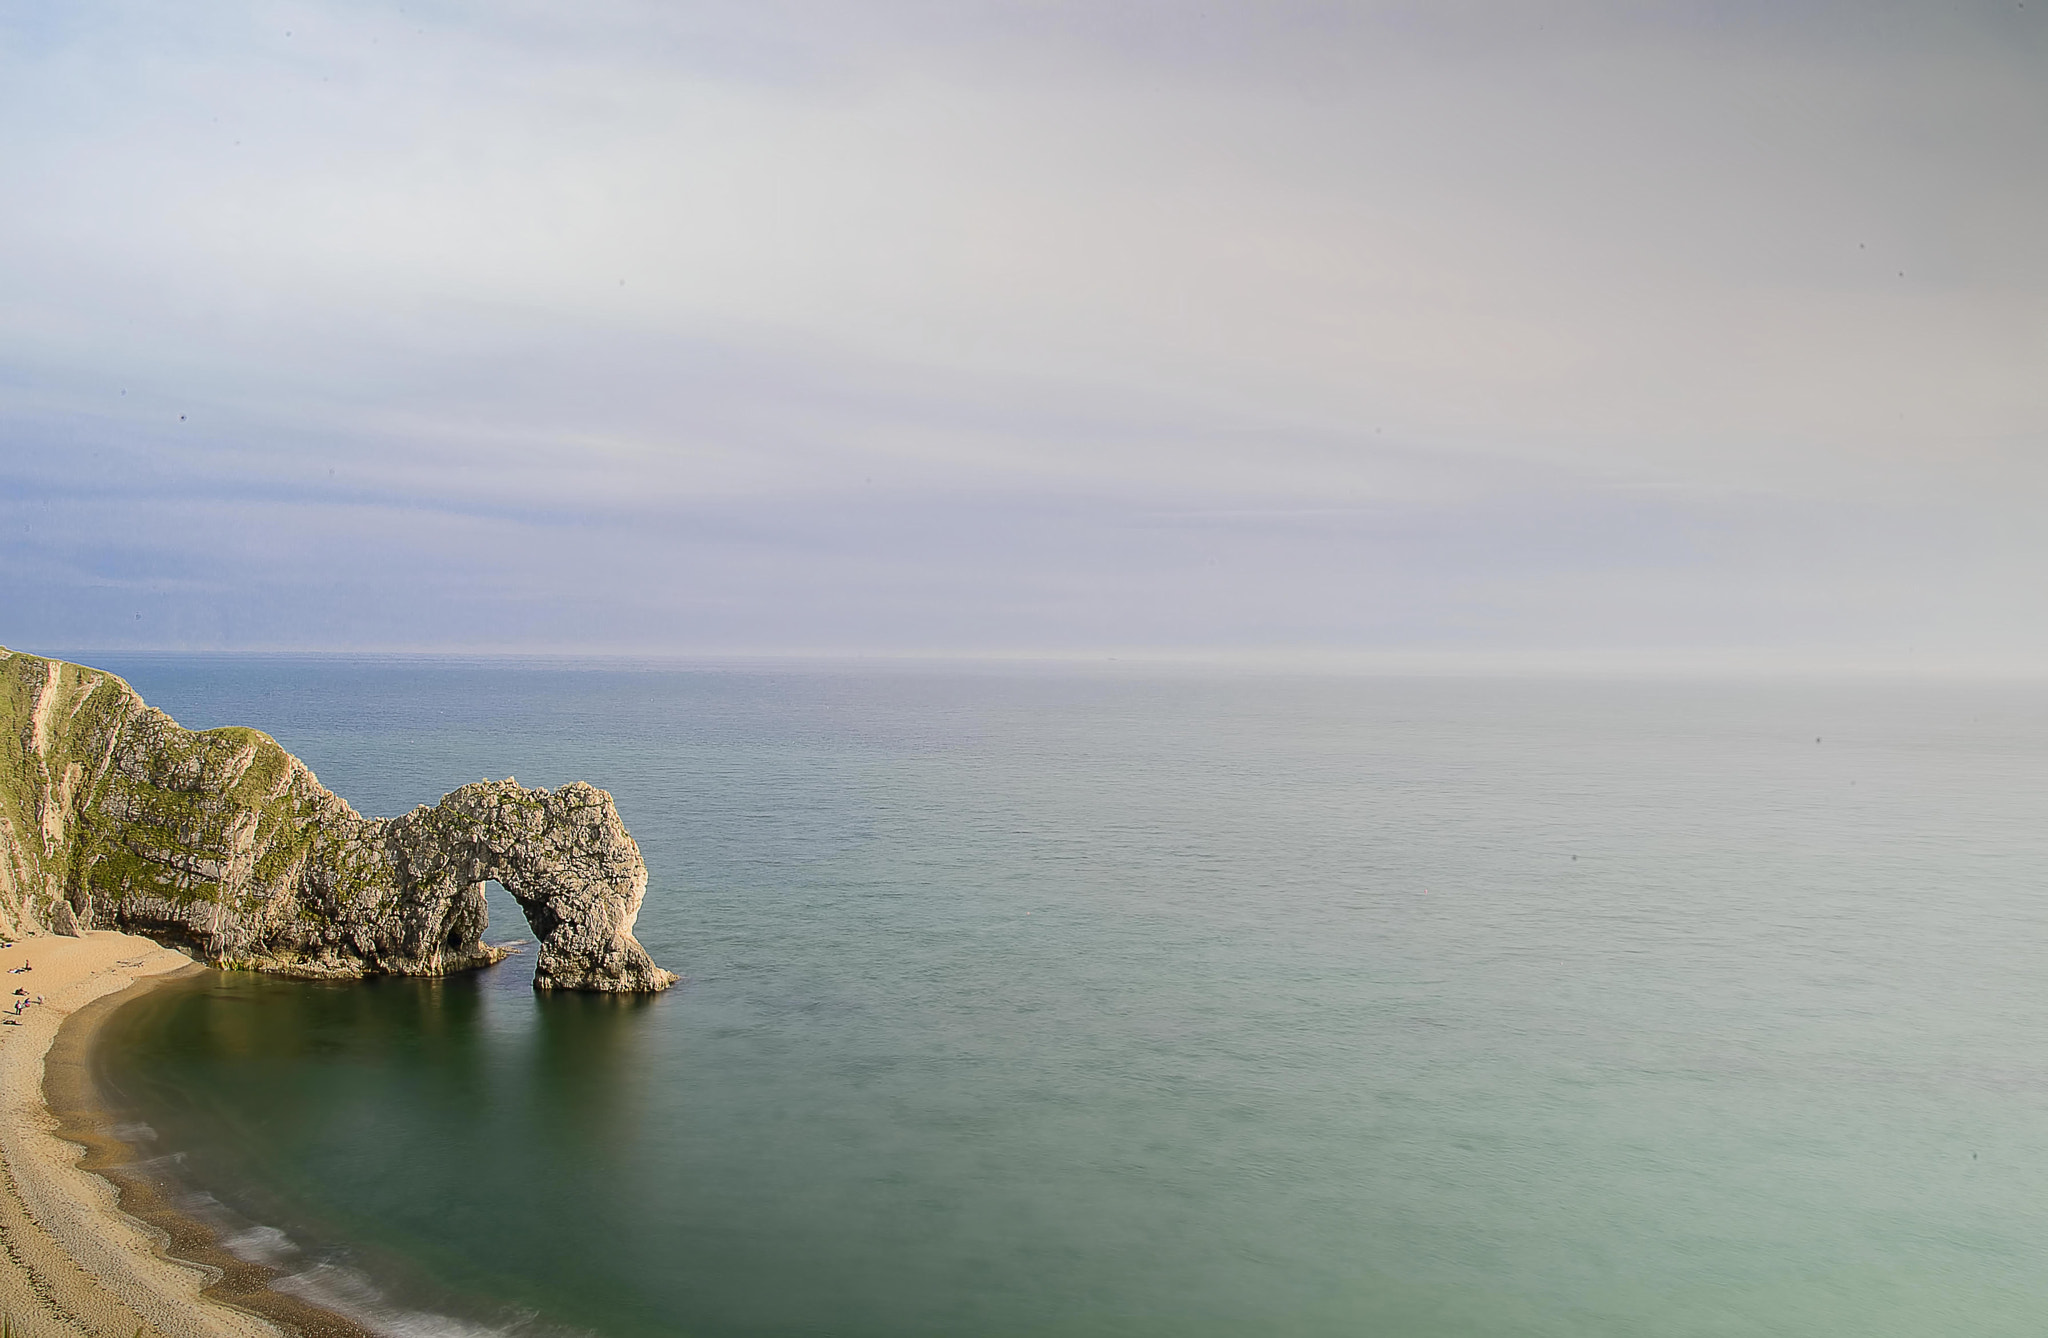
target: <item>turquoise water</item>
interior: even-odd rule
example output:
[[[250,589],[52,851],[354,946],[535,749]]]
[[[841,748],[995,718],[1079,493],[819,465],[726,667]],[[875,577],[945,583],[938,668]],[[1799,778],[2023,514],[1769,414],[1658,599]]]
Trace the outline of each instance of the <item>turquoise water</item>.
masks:
[[[641,1004],[530,994],[530,957],[466,979],[319,985],[214,975],[118,1013],[98,1057],[111,1097],[241,1241],[390,1331],[731,1335],[1638,1335],[2039,1333],[2048,1301],[2048,693],[2032,686],[1224,679],[594,667],[354,660],[102,657],[185,723],[264,726],[365,812],[394,813],[484,774],[549,785],[581,777],[612,790],[653,871],[640,937],[687,984]],[[524,933],[508,900],[494,893],[494,935]]]

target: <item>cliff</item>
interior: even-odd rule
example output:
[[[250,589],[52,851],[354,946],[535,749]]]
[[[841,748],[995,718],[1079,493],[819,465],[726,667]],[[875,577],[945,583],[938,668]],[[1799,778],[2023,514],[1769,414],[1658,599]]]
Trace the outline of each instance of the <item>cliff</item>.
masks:
[[[646,889],[647,869],[609,794],[579,781],[550,792],[506,781],[472,783],[397,819],[364,819],[269,736],[248,727],[187,731],[113,675],[0,648],[0,934],[118,928],[184,949],[219,966],[309,977],[442,974],[491,964],[505,951],[485,944],[484,880],[496,880],[518,901],[539,943],[535,988],[641,992],[665,990],[677,977],[654,964],[632,931]]]

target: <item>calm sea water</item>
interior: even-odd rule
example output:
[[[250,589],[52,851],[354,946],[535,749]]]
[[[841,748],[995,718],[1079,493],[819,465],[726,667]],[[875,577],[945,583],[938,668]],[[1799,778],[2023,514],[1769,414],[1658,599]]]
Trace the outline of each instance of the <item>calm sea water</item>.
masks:
[[[214,975],[118,1013],[98,1058],[107,1089],[240,1240],[394,1331],[702,1335],[973,1336],[2039,1334],[2048,1307],[2048,692],[2031,686],[1316,680],[631,668],[320,659],[102,657],[185,723],[263,726],[366,813],[395,813],[486,774],[550,785],[581,777],[612,790],[653,871],[640,937],[687,984],[651,1002],[533,996],[530,957],[466,979],[316,985]],[[494,892],[494,937],[525,933],[509,900]]]

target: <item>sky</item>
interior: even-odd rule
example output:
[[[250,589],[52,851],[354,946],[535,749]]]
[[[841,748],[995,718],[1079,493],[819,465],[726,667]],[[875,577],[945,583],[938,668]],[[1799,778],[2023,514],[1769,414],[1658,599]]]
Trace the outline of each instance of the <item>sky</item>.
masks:
[[[0,643],[17,647],[1219,659],[1247,662],[2048,669],[2048,1],[1940,5],[811,0],[37,5],[0,0]]]

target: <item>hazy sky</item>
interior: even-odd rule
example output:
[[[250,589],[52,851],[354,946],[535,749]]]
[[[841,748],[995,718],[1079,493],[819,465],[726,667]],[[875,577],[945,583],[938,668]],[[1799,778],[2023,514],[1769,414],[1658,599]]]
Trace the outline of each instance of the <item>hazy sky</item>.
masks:
[[[732,3],[126,4],[0,5],[0,643],[18,646],[947,653],[1054,652],[2048,666],[2048,3],[1632,5],[761,0]]]

